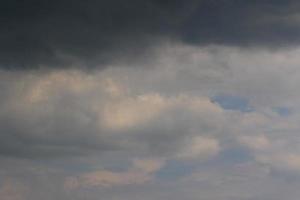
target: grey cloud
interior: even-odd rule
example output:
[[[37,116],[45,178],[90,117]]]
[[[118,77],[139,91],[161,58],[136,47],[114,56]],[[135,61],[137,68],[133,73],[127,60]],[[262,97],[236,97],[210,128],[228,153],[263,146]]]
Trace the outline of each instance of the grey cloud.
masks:
[[[2,70],[0,74],[0,179],[0,191],[23,191],[6,186],[5,178],[9,177],[32,190],[26,196],[31,199],[54,199],[99,199],[99,195],[104,198],[125,199],[151,199],[155,198],[194,199],[204,198],[209,199],[298,199],[299,178],[289,178],[299,176],[300,160],[298,143],[299,121],[299,97],[298,93],[299,71],[299,50],[270,52],[262,50],[256,51],[218,46],[199,48],[180,44],[164,49],[160,49],[156,67],[150,68],[145,64],[142,69],[126,68],[119,65],[91,72],[71,69],[57,70]],[[120,185],[109,188],[96,187],[79,189],[67,194],[62,187],[66,177],[76,177],[82,174],[105,171],[110,175],[121,174],[129,169],[134,158],[157,158],[166,162],[165,169],[153,174],[154,180],[140,185]],[[227,94],[246,98],[254,108],[250,113],[237,110],[224,110],[210,98],[220,94]],[[287,116],[279,116],[273,108],[288,105],[293,113]],[[174,176],[171,181],[163,176]],[[187,154],[192,157],[181,158]]]
[[[28,71],[1,71],[1,98],[0,103],[1,143],[0,150],[3,155],[19,157],[36,158],[51,158],[59,156],[70,156],[94,154],[112,151],[122,151],[130,155],[154,155],[173,156],[188,144],[197,135],[217,138],[221,144],[233,137],[239,126],[235,127],[233,122],[241,118],[233,112],[222,110],[217,103],[213,103],[209,98],[223,93],[247,98],[254,107],[253,112],[262,112],[245,118],[262,124],[268,117],[276,117],[277,113],[272,113],[272,108],[280,106],[290,106],[297,109],[297,89],[298,73],[290,73],[297,72],[298,60],[298,50],[271,53],[266,51],[246,51],[235,48],[214,47],[210,48],[196,48],[188,46],[175,46],[168,50],[161,49],[157,67],[138,70],[116,66],[112,68],[91,73],[78,70]],[[293,119],[289,121],[290,129],[283,123],[276,122],[277,126],[273,125],[271,130],[266,129],[270,124],[265,125],[261,132],[277,131],[280,138],[280,132],[288,130],[292,132],[298,129],[296,116],[292,114]],[[196,113],[189,107],[198,101],[197,97],[206,97],[199,104],[204,103],[200,109],[200,113]],[[246,135],[256,131],[258,124],[249,124],[247,130],[240,130]],[[285,76],[290,76],[289,81],[282,82]],[[222,113],[214,113],[218,107]],[[187,95],[185,100],[181,95]],[[287,69],[282,72],[284,65]]]
[[[0,13],[0,41],[1,45],[0,52],[0,66],[4,68],[13,69],[17,68],[28,69],[43,67],[70,67],[74,66],[81,67],[103,67],[105,63],[116,62],[120,60],[128,62],[136,62],[140,58],[146,58],[151,48],[169,40],[182,41],[189,44],[200,45],[220,44],[233,46],[289,47],[297,45],[299,41],[298,11],[299,5],[296,1],[291,0],[261,1],[255,0],[251,1],[237,0],[222,1],[206,0],[170,1],[151,0],[126,2],[118,0],[108,1],[104,0],[72,1],[40,1],[30,0],[28,1],[2,1]]]
[[[148,93],[140,95],[132,93],[126,93],[126,86],[115,83],[109,78],[108,74],[98,72],[92,75],[79,71],[75,72],[65,70],[46,73],[42,72],[33,74],[28,72],[22,75],[15,72],[7,72],[6,77],[2,82],[10,80],[12,84],[5,86],[2,94],[4,98],[0,105],[1,110],[0,117],[0,155],[34,159],[43,159],[72,156],[92,155],[115,151],[122,151],[131,156],[145,155],[150,156],[173,156],[185,146],[186,139],[192,139],[195,135],[213,136],[219,127],[213,124],[212,119],[216,118],[214,122],[218,121],[218,106],[210,102],[208,98],[202,99],[177,96],[169,97],[163,95]],[[194,105],[196,110],[199,103],[200,114],[188,107]],[[140,116],[141,111],[145,114]]]
[[[1,67],[33,68],[44,65],[49,66],[65,66],[75,64],[89,65],[94,66],[109,60],[115,59],[116,55],[121,56],[125,54],[137,55],[152,43],[154,38],[164,34],[170,27],[169,18],[179,11],[180,1],[163,3],[159,1],[136,1],[126,2],[117,0],[109,1],[104,0],[98,1],[95,0],[83,1],[36,1],[6,1],[1,3],[1,60]]]

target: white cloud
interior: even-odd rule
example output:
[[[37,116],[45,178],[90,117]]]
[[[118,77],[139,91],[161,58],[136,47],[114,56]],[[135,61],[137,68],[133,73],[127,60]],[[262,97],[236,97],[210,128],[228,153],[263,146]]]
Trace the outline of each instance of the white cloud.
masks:
[[[64,173],[67,178],[64,183],[66,188],[73,189],[94,187],[103,189],[125,186],[136,187],[140,185],[147,188],[157,173],[164,166],[171,161],[194,165],[190,173],[196,168],[197,183],[204,184],[209,180],[217,184],[207,184],[217,190],[220,186],[226,194],[237,190],[244,191],[249,180],[254,188],[272,182],[272,175],[269,170],[277,169],[273,173],[300,172],[299,121],[300,96],[298,90],[299,80],[299,49],[282,50],[271,52],[264,50],[249,50],[227,47],[213,47],[199,48],[179,44],[160,49],[156,62],[146,63],[139,68],[120,66],[109,67],[100,71],[85,72],[71,69],[46,71],[38,70],[33,72],[17,71],[1,71],[0,76],[0,133],[0,154],[8,157],[37,159],[44,164],[71,170]],[[210,98],[220,94],[226,94],[246,98],[254,109],[250,112],[242,112],[238,110],[227,110],[212,102]],[[287,107],[293,111],[290,116],[280,116],[274,112],[274,107]],[[208,170],[210,163],[202,164],[210,159],[221,166],[213,171]],[[229,170],[236,169],[237,165],[247,172],[237,175]],[[58,158],[71,155],[73,160],[71,164]],[[199,197],[198,189],[194,189],[191,199]],[[191,186],[187,177],[187,182],[181,182],[183,188]],[[256,173],[261,174],[262,178],[256,181],[254,177]],[[225,186],[217,185],[228,180],[229,184]],[[208,199],[212,199],[213,193],[209,190]],[[223,177],[225,170],[232,172]],[[156,183],[163,184],[159,176]],[[270,185],[269,191],[278,186]],[[130,165],[126,160],[135,160]],[[260,190],[262,197],[267,194]],[[174,177],[181,176],[174,172]],[[1,191],[9,191],[3,187]]]
[[[217,155],[219,152],[221,147],[220,147],[219,143],[216,139],[203,137],[204,136],[197,136],[193,138],[190,139],[192,140],[183,147],[182,151],[179,151],[178,155],[176,156],[180,159],[188,159],[186,160],[193,159],[191,160],[195,159],[197,160],[206,159],[213,156]]]

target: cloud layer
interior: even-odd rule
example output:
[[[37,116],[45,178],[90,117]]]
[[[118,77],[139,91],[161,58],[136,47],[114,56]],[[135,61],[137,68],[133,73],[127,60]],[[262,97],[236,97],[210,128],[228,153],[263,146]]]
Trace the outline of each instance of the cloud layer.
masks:
[[[299,18],[299,2],[292,0],[259,0],[251,1],[237,0],[221,1],[209,0],[165,1],[153,0],[124,2],[120,0],[109,1],[105,0],[98,1],[94,0],[82,1],[77,0],[71,2],[66,0],[42,1],[29,0],[25,2],[15,1],[1,1],[0,62],[1,68],[35,69],[42,67],[63,68],[74,67],[87,68],[94,67],[103,68],[105,63],[118,62],[140,63],[146,58],[148,53],[159,44],[174,41],[203,46],[214,44],[219,45],[278,48],[279,47],[295,47],[299,42],[299,28],[298,24]]]
[[[296,200],[299,196],[300,177],[299,120],[300,103],[299,87],[300,81],[299,60],[299,3],[293,0],[254,0],[250,1],[236,0],[219,1],[213,0],[164,1],[156,0],[137,1],[103,0],[69,1],[65,0],[15,1],[0,2],[0,198],[4,200],[83,200],[113,199],[120,200],[186,199],[191,200],[253,200],[258,199],[271,200]]]
[[[189,188],[190,192],[184,196],[195,200],[199,192],[209,199],[235,199],[275,198],[277,194],[270,191],[278,190],[278,184],[289,184],[283,190],[281,197],[293,197],[297,190],[289,189],[297,186],[300,173],[300,155],[297,143],[299,99],[297,94],[298,72],[298,49],[271,52],[266,50],[256,51],[222,46],[198,47],[181,44],[162,47],[156,53],[156,62],[147,62],[139,69],[117,64],[102,70],[85,71],[78,69],[1,70],[0,152],[2,165],[0,173],[3,182],[0,190],[6,198],[38,199],[43,192],[50,199],[96,199],[100,192],[110,199],[114,193],[116,199],[132,199],[132,194],[143,195],[145,199],[163,195],[177,199],[183,195],[178,194],[166,194],[163,189]],[[257,194],[250,191],[245,193],[248,184],[255,186],[269,184],[265,191],[259,190]],[[32,191],[36,186],[41,192]],[[227,187],[220,186],[225,180]],[[218,188],[219,193],[211,192]],[[282,113],[281,109],[290,111]]]

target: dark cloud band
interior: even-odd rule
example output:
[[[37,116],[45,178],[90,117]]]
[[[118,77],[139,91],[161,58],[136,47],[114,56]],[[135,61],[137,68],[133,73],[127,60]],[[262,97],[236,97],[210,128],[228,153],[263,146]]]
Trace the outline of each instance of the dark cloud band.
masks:
[[[0,67],[5,68],[35,68],[43,66],[52,67],[64,67],[73,65],[94,66],[114,60],[116,56],[121,57],[135,57],[146,50],[149,46],[156,45],[160,38],[173,38],[190,44],[203,45],[216,44],[242,46],[265,46],[269,47],[292,46],[299,43],[299,31],[297,9],[300,5],[296,1],[290,0],[253,0],[249,1],[239,0],[218,1],[212,0],[165,1],[155,0],[138,1],[104,0],[70,1],[66,0],[58,1],[41,0],[13,1],[1,1],[0,10]]]

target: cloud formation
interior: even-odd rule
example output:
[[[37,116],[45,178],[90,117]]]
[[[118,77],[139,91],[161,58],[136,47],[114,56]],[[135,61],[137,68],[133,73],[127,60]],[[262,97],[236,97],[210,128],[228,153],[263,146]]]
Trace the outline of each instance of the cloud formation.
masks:
[[[127,185],[138,184],[142,184],[149,181],[153,178],[153,174],[165,165],[163,160],[156,160],[152,159],[144,160],[137,159],[133,161],[133,166],[125,172],[113,172],[105,170],[99,171],[95,171],[82,174],[76,177],[67,177],[63,187],[68,190],[72,190],[80,188],[99,187],[107,187]]]
[[[177,41],[195,45],[205,46],[210,45],[224,45],[246,47],[293,47],[299,43],[298,34],[299,36],[298,15],[299,3],[294,0],[261,0],[249,1],[239,0],[219,1],[209,0],[165,1],[153,0],[124,2],[120,0],[104,0],[98,1],[94,0],[82,1],[76,0],[71,2],[66,0],[42,1],[29,0],[24,2],[16,1],[1,1],[0,20],[1,29],[0,34],[0,67],[8,69],[34,69],[44,67],[68,68],[73,67],[87,68],[94,67],[103,68],[108,63],[117,62],[138,63],[143,62],[157,45],[171,41]]]
[[[185,118],[192,119],[190,126],[199,126],[193,122],[196,118],[204,120],[200,126],[212,126],[210,121],[204,119],[208,117],[217,117],[222,114],[222,109],[217,105],[211,102],[209,98],[184,95],[167,97],[158,93],[136,94],[125,85],[119,83],[105,73],[90,74],[74,70],[65,70],[46,73],[41,71],[36,74],[29,73],[19,78],[18,73],[8,72],[4,76],[13,83],[9,87],[3,89],[9,91],[2,104],[1,123],[2,139],[1,154],[19,157],[44,157],[85,154],[85,153],[132,149],[138,148],[140,153],[160,154],[170,153],[174,154],[181,149],[176,150],[177,146],[165,144],[165,142],[178,143],[191,143],[184,138],[194,137],[198,134],[207,134],[190,130],[185,130],[179,127],[182,122],[185,127]],[[180,155],[190,157],[190,153],[197,155],[205,154],[210,155],[218,151],[218,142],[212,138],[198,137],[195,144],[191,144],[191,152]],[[185,116],[177,116],[177,112],[185,112]],[[151,134],[152,129],[157,130]],[[202,147],[203,143],[207,147]]]
[[[4,180],[1,186],[0,191],[0,195],[3,200],[22,200],[28,198],[26,197],[29,191],[29,187],[28,189],[23,183],[20,183],[17,181],[9,179],[5,180]]]
[[[300,107],[299,80],[299,3],[294,0],[234,0],[222,1],[208,0],[168,1],[153,0],[137,1],[104,0],[68,1],[29,0],[25,1],[4,1],[0,3],[0,192],[0,198],[16,200],[83,200],[113,199],[118,200],[144,200],[163,199],[252,200],[256,199],[291,200],[298,199],[300,183],[299,114]]]

